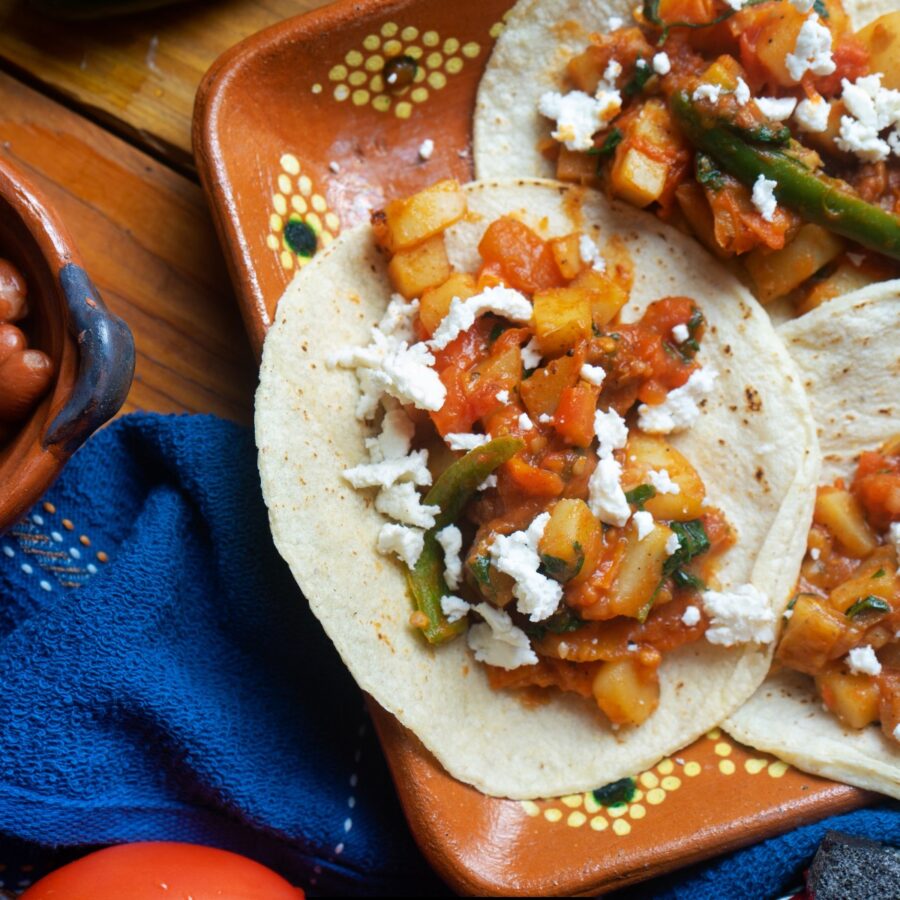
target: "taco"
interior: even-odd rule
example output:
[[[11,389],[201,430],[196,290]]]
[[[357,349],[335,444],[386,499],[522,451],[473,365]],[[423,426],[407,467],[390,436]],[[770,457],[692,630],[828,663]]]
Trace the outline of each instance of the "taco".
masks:
[[[868,288],[826,304],[801,319],[781,327],[780,332],[803,375],[817,420],[823,455],[823,473],[800,580],[775,659],[776,670],[754,696],[725,726],[737,740],[776,755],[804,770],[900,798],[900,472],[900,282]]]
[[[886,2],[842,6],[839,0],[648,0],[639,8],[617,0],[520,0],[498,40],[479,87],[473,130],[477,178],[535,175],[593,187],[655,214],[688,234],[730,266],[764,305],[778,301],[777,319],[807,312],[827,299],[900,275],[900,14]]]
[[[775,625],[797,577],[819,467],[814,427],[799,379],[764,312],[734,278],[706,258],[693,242],[647,215],[581,188],[544,180],[457,184],[446,181],[389,207],[321,252],[287,288],[265,344],[255,412],[260,471],[274,539],[311,606],[359,685],[414,732],[452,775],[488,794],[527,799],[591,789],[646,768],[718,723],[752,694],[768,671]]]

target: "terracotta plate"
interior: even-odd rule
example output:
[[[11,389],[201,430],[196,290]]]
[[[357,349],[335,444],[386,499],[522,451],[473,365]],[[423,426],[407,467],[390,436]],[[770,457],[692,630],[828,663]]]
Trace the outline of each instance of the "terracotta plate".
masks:
[[[464,181],[472,178],[470,124],[478,81],[511,0],[472,0],[464,5],[443,0],[345,0],[315,13],[285,21],[237,45],[214,64],[200,89],[195,115],[195,152],[251,339],[258,352],[277,301],[289,279],[308,260],[302,254],[305,221],[326,244],[342,229],[367,219],[370,210],[448,175]],[[716,731],[636,778],[613,798],[600,792],[523,803],[490,799],[448,777],[413,736],[373,703],[372,710],[407,816],[420,845],[439,873],[461,892],[479,894],[598,893],[661,873],[866,802],[864,792],[800,773],[780,762],[742,747]],[[385,88],[385,71],[403,71],[402,55],[417,60],[415,80],[396,93]],[[426,138],[434,142],[434,154],[425,162],[417,151]]]

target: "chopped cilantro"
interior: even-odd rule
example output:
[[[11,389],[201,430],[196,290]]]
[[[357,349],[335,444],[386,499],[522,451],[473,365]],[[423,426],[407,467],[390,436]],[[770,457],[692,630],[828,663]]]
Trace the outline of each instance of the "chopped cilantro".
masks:
[[[873,578],[880,578],[885,576],[885,571],[882,567],[876,572],[874,573]]]
[[[532,640],[540,640],[549,633],[560,635],[573,632],[581,628],[584,623],[569,607],[562,605],[556,612],[546,619],[538,623],[527,622],[522,625],[523,629]]]
[[[619,128],[613,127],[607,134],[602,144],[598,147],[591,148],[587,153],[598,157],[598,173],[601,166],[612,154],[623,138],[623,134]]]
[[[700,29],[713,26],[730,18],[738,12],[737,8],[729,10],[721,15],[706,22],[694,23],[682,21],[664,22],[659,15],[660,0],[644,0],[642,11],[643,17],[652,24],[663,30],[657,45],[662,45],[667,39],[670,30],[675,27],[682,27],[692,29]],[[760,4],[767,0],[749,0],[740,8],[746,8]]]
[[[631,78],[622,89],[622,93],[627,97],[633,96],[641,92],[649,79],[653,76],[654,71],[641,56],[636,60],[634,73]]]
[[[470,568],[474,576],[479,583],[489,586],[491,584],[489,571],[491,563],[489,556],[486,555],[475,558],[470,564]]]
[[[576,561],[572,563],[562,558],[547,554],[539,555],[545,569],[550,576],[562,582],[577,577],[584,563],[585,556],[581,544],[576,541],[573,545]]]
[[[626,777],[606,785],[593,791],[593,796],[596,802],[607,807],[628,803],[633,799],[636,791],[636,779],[632,777]]]
[[[800,595],[801,594],[797,593],[791,599],[786,608],[788,610],[792,610],[795,606]]]
[[[724,177],[722,173],[716,166],[712,158],[702,153],[697,153],[695,160],[695,175],[698,182],[714,191],[718,191],[723,187],[724,181]]]
[[[680,587],[690,587],[698,591],[702,591],[706,589],[706,585],[701,579],[682,569],[676,569],[672,577],[676,585]]]
[[[492,328],[489,337],[489,343],[492,344],[510,327],[498,321]]]
[[[872,612],[883,614],[890,612],[890,605],[883,599],[873,595],[869,595],[859,599],[855,602],[846,610],[845,614],[848,618],[853,619],[865,613]]]
[[[625,493],[627,502],[634,505],[641,511],[645,503],[649,500],[656,496],[656,488],[649,484],[642,484]]]
[[[667,577],[673,575],[676,571],[696,557],[708,551],[710,547],[710,542],[703,525],[702,520],[698,519],[684,522],[672,522],[669,526],[678,537],[680,544],[679,549],[665,561],[662,574]]]
[[[830,18],[829,12],[823,0],[816,0],[813,4],[813,9],[821,18],[826,20]]]

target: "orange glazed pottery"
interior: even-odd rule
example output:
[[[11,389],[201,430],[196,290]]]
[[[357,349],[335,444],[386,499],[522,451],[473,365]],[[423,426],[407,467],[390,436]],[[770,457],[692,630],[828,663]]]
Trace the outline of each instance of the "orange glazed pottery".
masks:
[[[512,0],[482,0],[465,4],[434,0],[346,0],[281,23],[235,46],[213,65],[200,88],[194,118],[195,155],[253,346],[259,352],[278,300],[291,277],[309,261],[309,248],[295,237],[314,231],[320,248],[393,197],[405,196],[441,178],[472,179],[471,122],[478,82]],[[594,894],[654,876],[865,803],[866,793],[799,772],[772,757],[740,746],[716,729],[676,755],[612,788],[527,803],[489,798],[449,777],[411,733],[372,701],[370,707],[413,833],[435,869],[459,892],[479,895]],[[412,79],[390,89],[385,75],[405,68]],[[426,138],[435,143],[427,161],[418,152]]]
[[[39,191],[0,155],[0,257],[11,261],[24,276],[28,292],[29,315],[19,325],[26,333],[29,347],[44,351],[54,363],[54,374],[50,389],[25,421],[14,427],[10,436],[0,439],[0,531],[11,525],[46,491],[75,450],[120,408],[130,387],[134,366],[134,348],[131,334],[126,325],[108,312],[81,264],[81,260],[63,224],[56,217]],[[11,386],[0,384],[0,392]]]

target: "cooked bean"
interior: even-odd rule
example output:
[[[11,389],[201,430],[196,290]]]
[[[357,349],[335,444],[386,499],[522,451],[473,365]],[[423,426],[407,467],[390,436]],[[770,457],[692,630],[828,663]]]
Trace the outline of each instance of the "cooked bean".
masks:
[[[20,350],[11,354],[0,366],[0,422],[15,422],[24,420],[50,385],[54,372],[53,363],[45,353],[37,350]]]
[[[17,321],[25,317],[28,311],[27,304],[27,292],[25,280],[17,268],[7,260],[0,259],[0,322],[6,322]]]
[[[27,345],[25,337],[22,331],[13,324],[0,322],[0,366],[13,352],[24,350]]]

